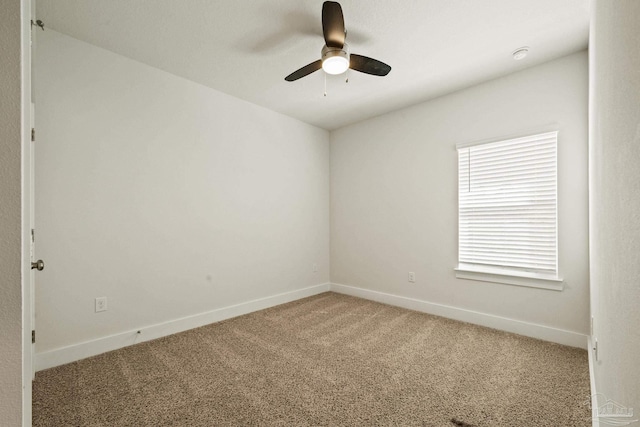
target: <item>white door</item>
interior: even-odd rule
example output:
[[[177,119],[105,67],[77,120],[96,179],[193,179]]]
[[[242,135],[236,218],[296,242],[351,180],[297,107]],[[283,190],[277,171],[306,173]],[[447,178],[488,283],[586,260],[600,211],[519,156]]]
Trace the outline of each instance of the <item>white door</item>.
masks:
[[[34,23],[40,24],[36,17],[36,9],[35,0],[30,1],[31,8],[30,12],[31,18],[30,66],[30,92],[31,106],[30,113],[31,135],[31,143],[29,147],[29,169],[28,173],[29,179],[29,218],[31,270],[29,287],[30,287],[29,299],[31,328],[32,337],[30,349],[31,351],[31,378],[35,380],[36,366],[36,321],[35,300],[36,286],[38,274],[44,267],[43,261],[37,258],[36,242],[37,236],[35,221],[35,153],[37,145],[36,138],[37,133],[35,115],[35,93],[34,89],[35,63],[36,44],[38,32],[44,30],[44,26],[34,25]]]
[[[35,335],[36,326],[35,319],[35,310],[36,272],[44,268],[44,264],[42,260],[37,260],[35,246],[35,202],[34,192],[35,180],[34,160],[35,154],[35,105],[32,101],[31,106],[31,118],[32,140],[30,152],[30,186],[29,190],[30,204],[29,220],[31,233],[30,256],[31,261],[30,288],[30,307],[32,335],[31,352],[32,374],[32,380],[35,379],[35,356],[36,352]]]
[[[21,104],[23,120],[21,124],[22,130],[22,183],[21,192],[23,208],[21,229],[22,245],[22,298],[23,312],[22,323],[23,327],[22,400],[22,427],[31,426],[32,403],[31,393],[34,374],[34,347],[31,341],[32,322],[34,318],[33,306],[34,302],[33,296],[34,276],[32,266],[34,252],[31,246],[31,233],[33,217],[32,205],[33,201],[33,165],[31,133],[33,112],[32,75],[32,49],[31,40],[34,36],[34,29],[30,28],[30,21],[35,19],[35,0],[21,2],[22,39],[21,48],[22,78],[21,97]]]

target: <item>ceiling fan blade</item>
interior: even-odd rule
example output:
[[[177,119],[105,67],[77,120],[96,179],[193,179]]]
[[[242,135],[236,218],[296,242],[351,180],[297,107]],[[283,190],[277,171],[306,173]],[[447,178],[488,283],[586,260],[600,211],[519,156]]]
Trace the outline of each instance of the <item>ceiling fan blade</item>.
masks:
[[[354,70],[368,74],[379,76],[386,76],[391,70],[390,66],[380,61],[368,57],[355,54],[350,54],[350,68]]]
[[[344,19],[341,6],[338,2],[326,1],[323,3],[322,14],[322,19],[323,33],[326,45],[329,47],[342,48],[345,42],[345,32]]]
[[[294,81],[306,76],[322,68],[322,60],[317,60],[303,67],[292,73],[285,78],[286,81]]]

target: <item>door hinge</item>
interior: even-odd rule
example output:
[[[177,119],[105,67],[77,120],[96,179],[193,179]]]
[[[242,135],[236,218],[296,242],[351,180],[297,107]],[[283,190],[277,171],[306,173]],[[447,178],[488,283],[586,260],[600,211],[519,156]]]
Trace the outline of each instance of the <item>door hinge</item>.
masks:
[[[32,128],[31,131],[31,141],[35,141],[35,128]]]
[[[32,330],[32,343],[33,345],[36,341],[36,334],[35,330]]]

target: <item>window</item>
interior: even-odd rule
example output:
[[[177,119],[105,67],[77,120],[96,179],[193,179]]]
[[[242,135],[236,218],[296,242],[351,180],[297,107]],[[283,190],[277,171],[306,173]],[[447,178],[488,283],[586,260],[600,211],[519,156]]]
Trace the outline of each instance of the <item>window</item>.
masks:
[[[457,277],[471,279],[561,290],[562,281],[558,276],[557,223],[557,132],[548,132],[542,134],[468,146],[458,146],[459,200],[459,247]]]

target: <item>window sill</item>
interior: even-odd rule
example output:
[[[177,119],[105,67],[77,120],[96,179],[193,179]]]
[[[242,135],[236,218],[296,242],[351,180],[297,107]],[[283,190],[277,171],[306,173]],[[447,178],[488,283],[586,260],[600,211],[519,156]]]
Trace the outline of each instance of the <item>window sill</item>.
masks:
[[[506,270],[488,267],[481,267],[473,265],[466,265],[462,264],[455,268],[456,278],[521,286],[552,290],[559,291],[563,291],[563,279],[556,276],[510,270]]]

